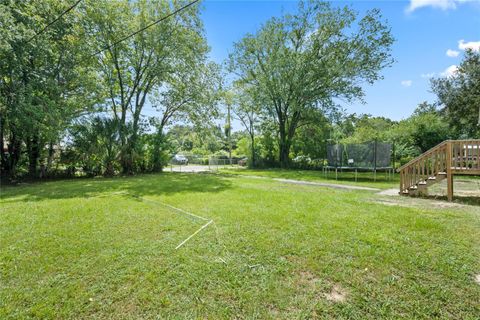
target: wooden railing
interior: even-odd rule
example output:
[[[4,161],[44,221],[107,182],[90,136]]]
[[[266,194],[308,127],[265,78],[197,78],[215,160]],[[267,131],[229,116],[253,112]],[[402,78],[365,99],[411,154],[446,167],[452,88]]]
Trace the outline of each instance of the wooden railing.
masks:
[[[451,166],[454,173],[471,174],[469,173],[476,174],[475,172],[480,170],[480,140],[453,140],[455,141],[450,141],[452,157]]]
[[[397,170],[400,174],[400,194],[409,194],[421,187],[428,186],[428,182],[433,182],[441,180],[443,178],[447,178],[448,194],[448,199],[451,200],[453,196],[453,174],[480,174],[480,140],[448,140],[439,144],[401,167]]]

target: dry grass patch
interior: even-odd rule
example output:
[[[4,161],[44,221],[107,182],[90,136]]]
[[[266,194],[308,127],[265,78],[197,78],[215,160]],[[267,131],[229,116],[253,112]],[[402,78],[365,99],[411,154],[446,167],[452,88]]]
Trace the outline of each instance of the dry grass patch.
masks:
[[[329,293],[325,294],[326,299],[335,303],[342,303],[346,301],[348,296],[347,291],[338,284],[335,284]]]

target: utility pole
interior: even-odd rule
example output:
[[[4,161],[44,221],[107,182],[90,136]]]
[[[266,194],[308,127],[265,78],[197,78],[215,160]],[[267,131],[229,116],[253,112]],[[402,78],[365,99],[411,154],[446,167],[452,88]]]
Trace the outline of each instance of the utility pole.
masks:
[[[232,152],[231,133],[231,104],[229,100],[227,103],[227,118],[226,131],[228,144],[229,152],[229,158],[230,166],[232,163]]]

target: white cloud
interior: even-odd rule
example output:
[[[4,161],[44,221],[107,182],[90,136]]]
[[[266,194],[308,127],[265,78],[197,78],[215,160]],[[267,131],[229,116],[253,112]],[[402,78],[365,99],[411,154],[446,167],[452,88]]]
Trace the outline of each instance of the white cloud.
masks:
[[[424,7],[431,7],[443,10],[454,9],[456,8],[459,3],[467,2],[472,0],[410,0],[410,3],[406,10],[407,13],[411,13],[417,9]]]
[[[434,72],[431,73],[421,74],[421,77],[424,78],[431,78],[435,76],[437,74]]]
[[[412,80],[403,80],[402,82],[401,80],[401,85],[405,87],[410,87],[412,84]]]
[[[462,50],[471,49],[474,51],[480,51],[480,41],[474,41],[466,42],[463,39],[458,42],[458,48]]]
[[[450,77],[452,76],[457,72],[458,68],[456,65],[451,65],[443,72],[440,75],[444,77]]]
[[[458,51],[449,49],[446,51],[446,55],[449,57],[459,57],[457,56],[461,53]]]

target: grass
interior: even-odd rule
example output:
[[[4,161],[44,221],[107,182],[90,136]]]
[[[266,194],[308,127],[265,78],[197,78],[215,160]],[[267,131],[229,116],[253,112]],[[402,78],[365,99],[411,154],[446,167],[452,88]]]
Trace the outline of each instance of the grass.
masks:
[[[1,189],[0,203],[0,319],[69,319],[238,318],[331,318],[342,319],[414,318],[477,319],[480,312],[480,285],[473,280],[480,270],[480,209],[476,207],[416,208],[383,205],[374,201],[377,195],[368,191],[354,191],[285,184],[269,179],[254,179],[238,175],[184,174],[175,173],[110,179],[84,179],[31,184]],[[157,203],[167,203],[215,221],[176,251],[175,246],[205,223]]]

